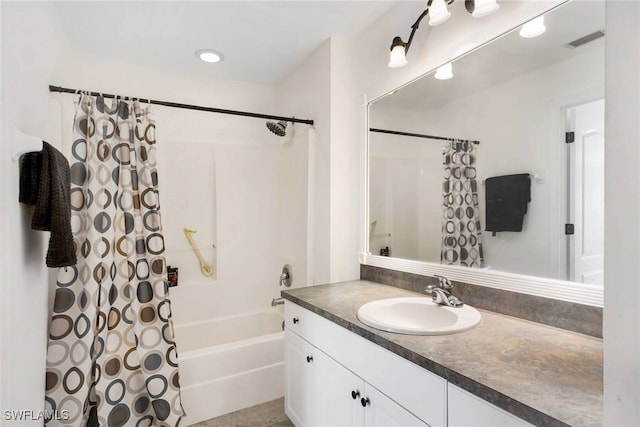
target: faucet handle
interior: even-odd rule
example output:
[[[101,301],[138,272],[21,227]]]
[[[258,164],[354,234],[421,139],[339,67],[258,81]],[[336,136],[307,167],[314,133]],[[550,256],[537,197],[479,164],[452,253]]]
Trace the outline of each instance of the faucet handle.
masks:
[[[438,279],[439,283],[439,287],[446,290],[450,290],[454,287],[453,286],[450,280],[446,277],[439,275],[433,275]]]
[[[432,294],[432,298],[435,303],[438,304],[448,305],[448,298],[450,294],[448,291],[443,289],[437,285],[430,285],[425,288],[425,292]]]
[[[453,307],[458,308],[463,306],[464,305],[463,301],[456,297],[452,295],[448,297],[448,302],[450,307]]]
[[[427,285],[424,290],[425,290],[425,292],[433,293],[436,288],[440,288],[439,287],[438,285]]]

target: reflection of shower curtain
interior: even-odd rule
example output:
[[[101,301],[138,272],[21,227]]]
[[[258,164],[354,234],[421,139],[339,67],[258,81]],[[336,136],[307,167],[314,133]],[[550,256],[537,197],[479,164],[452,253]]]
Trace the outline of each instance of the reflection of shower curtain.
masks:
[[[453,140],[443,151],[444,178],[443,185],[443,208],[442,231],[441,264],[458,265],[473,267],[482,267],[484,263],[481,236],[481,229],[479,216],[478,197],[475,164],[475,144],[469,142]]]
[[[105,98],[82,95],[73,128],[71,179],[72,226],[78,259],[77,266],[59,270],[48,345],[46,383],[46,409],[54,412],[47,425],[118,426],[141,425],[176,426],[182,414],[178,377],[178,366],[166,280],[165,250],[160,217],[157,185],[155,125],[140,108],[139,102],[116,100],[105,103]]]

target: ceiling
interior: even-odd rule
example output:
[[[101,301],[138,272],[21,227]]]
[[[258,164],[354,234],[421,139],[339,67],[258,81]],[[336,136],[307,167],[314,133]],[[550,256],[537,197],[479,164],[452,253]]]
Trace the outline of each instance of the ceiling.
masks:
[[[519,36],[519,28],[453,62],[454,78],[447,80],[437,80],[430,74],[423,77],[374,103],[375,108],[389,108],[413,111],[424,111],[471,95],[476,92],[567,59],[588,49],[601,49],[604,53],[604,37],[574,49],[565,47],[569,42],[599,30],[604,30],[604,2],[588,1],[572,1],[545,14],[546,32],[537,38],[525,39]]]
[[[390,0],[330,1],[235,1],[58,1],[55,5],[72,47],[82,55],[146,64],[155,68],[175,70],[186,75],[269,84],[278,84],[300,63],[331,36],[349,37],[370,25],[389,9],[395,2]],[[204,48],[216,49],[225,55],[225,60],[217,64],[207,64],[196,59],[193,52]]]

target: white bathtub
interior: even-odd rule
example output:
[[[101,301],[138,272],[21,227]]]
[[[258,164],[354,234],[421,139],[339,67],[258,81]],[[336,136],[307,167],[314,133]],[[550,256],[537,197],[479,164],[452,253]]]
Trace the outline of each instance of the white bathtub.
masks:
[[[189,425],[221,415],[282,397],[284,393],[284,336],[282,330],[283,315],[277,309],[260,312],[243,314],[235,316],[174,326],[180,366],[179,366],[182,401],[186,416],[181,425]]]

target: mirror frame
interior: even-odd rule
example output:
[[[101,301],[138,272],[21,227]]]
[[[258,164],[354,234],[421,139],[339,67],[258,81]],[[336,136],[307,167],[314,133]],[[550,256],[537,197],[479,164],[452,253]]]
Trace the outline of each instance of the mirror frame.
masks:
[[[370,203],[369,190],[370,120],[370,110],[372,103],[388,95],[391,91],[369,101],[365,100],[364,122],[365,126],[364,147],[364,221],[362,230],[364,237],[363,245],[364,251],[359,254],[359,260],[360,264],[427,276],[444,275],[453,280],[477,285],[574,303],[598,307],[604,307],[604,286],[598,286],[568,281],[487,269],[477,269],[466,267],[440,264],[431,262],[388,257],[371,254],[369,244]],[[522,23],[510,30],[493,38],[469,51],[450,60],[455,61],[478,50],[486,47],[499,38],[516,30]],[[425,73],[399,86],[394,91],[407,86],[416,81],[436,71],[436,66]],[[566,1],[539,14],[543,15],[550,12],[566,3]]]

